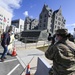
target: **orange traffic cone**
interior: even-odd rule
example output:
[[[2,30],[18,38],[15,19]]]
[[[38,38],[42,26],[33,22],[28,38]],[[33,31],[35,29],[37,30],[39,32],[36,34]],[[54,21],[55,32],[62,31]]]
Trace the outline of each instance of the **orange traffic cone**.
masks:
[[[24,75],[30,75],[30,65],[29,64],[27,65],[26,74]]]
[[[14,47],[12,52],[12,56],[16,56],[17,55],[16,50],[16,48]]]

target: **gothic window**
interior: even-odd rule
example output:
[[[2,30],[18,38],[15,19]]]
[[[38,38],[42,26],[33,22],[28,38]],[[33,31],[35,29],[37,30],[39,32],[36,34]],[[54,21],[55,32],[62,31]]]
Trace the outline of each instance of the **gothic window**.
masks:
[[[58,25],[60,25],[60,22],[58,22]]]
[[[56,29],[56,24],[55,27]]]
[[[51,8],[50,11],[51,12],[52,12]]]
[[[45,23],[44,26],[45,28]]]
[[[51,22],[52,24],[52,19]]]
[[[46,17],[47,17],[46,13],[45,16]]]
[[[44,19],[44,22],[46,22],[46,19]]]
[[[61,18],[58,18],[59,21],[61,21]]]
[[[50,30],[51,32],[51,29]]]
[[[59,25],[58,28],[59,29],[60,29]]]
[[[57,21],[54,22],[57,24]]]
[[[61,15],[61,13],[58,14]]]
[[[57,15],[56,18],[57,20]]]

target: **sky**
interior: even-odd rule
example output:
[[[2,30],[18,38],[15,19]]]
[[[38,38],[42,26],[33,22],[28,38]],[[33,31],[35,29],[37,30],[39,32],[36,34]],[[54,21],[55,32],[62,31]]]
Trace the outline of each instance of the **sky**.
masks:
[[[4,8],[11,13],[13,17],[12,16],[12,20],[18,19],[22,18],[21,19],[25,20],[25,17],[30,16],[32,18],[34,18],[39,19],[39,15],[41,12],[44,4],[47,4],[49,7],[50,8],[54,11],[60,8],[61,5],[62,13],[62,14],[66,21],[66,25],[65,26],[71,34],[72,33],[74,32],[75,24],[75,0],[0,0],[0,6]]]

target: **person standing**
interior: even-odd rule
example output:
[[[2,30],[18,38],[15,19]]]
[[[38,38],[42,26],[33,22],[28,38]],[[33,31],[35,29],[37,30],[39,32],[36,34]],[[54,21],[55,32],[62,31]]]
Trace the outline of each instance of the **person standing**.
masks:
[[[8,46],[10,42],[10,35],[12,30],[10,29],[9,28],[8,32],[4,33],[4,36],[2,40],[1,44],[4,49],[4,50],[1,57],[1,61],[3,62],[5,58],[6,54],[8,51]]]
[[[11,31],[10,40],[10,44],[8,46],[8,50],[10,51],[8,51],[11,56],[13,49],[13,43],[15,39],[14,37],[14,33],[12,32]]]
[[[46,58],[47,58],[53,61],[52,73],[49,72],[49,75],[75,75],[75,44],[67,39],[68,33],[69,32],[65,29],[58,29],[56,32],[56,38],[55,36],[56,40],[56,41],[53,45],[49,46],[48,50],[45,52],[45,54]]]

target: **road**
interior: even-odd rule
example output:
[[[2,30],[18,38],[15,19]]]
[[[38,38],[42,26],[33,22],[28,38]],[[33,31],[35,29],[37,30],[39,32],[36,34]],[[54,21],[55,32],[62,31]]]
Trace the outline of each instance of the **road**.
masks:
[[[6,57],[8,58],[4,60],[6,61],[2,62],[1,61],[0,59],[0,75],[21,75],[21,74],[24,69],[16,57],[14,57],[7,55]],[[0,45],[0,58],[2,53],[3,51],[3,49]]]

